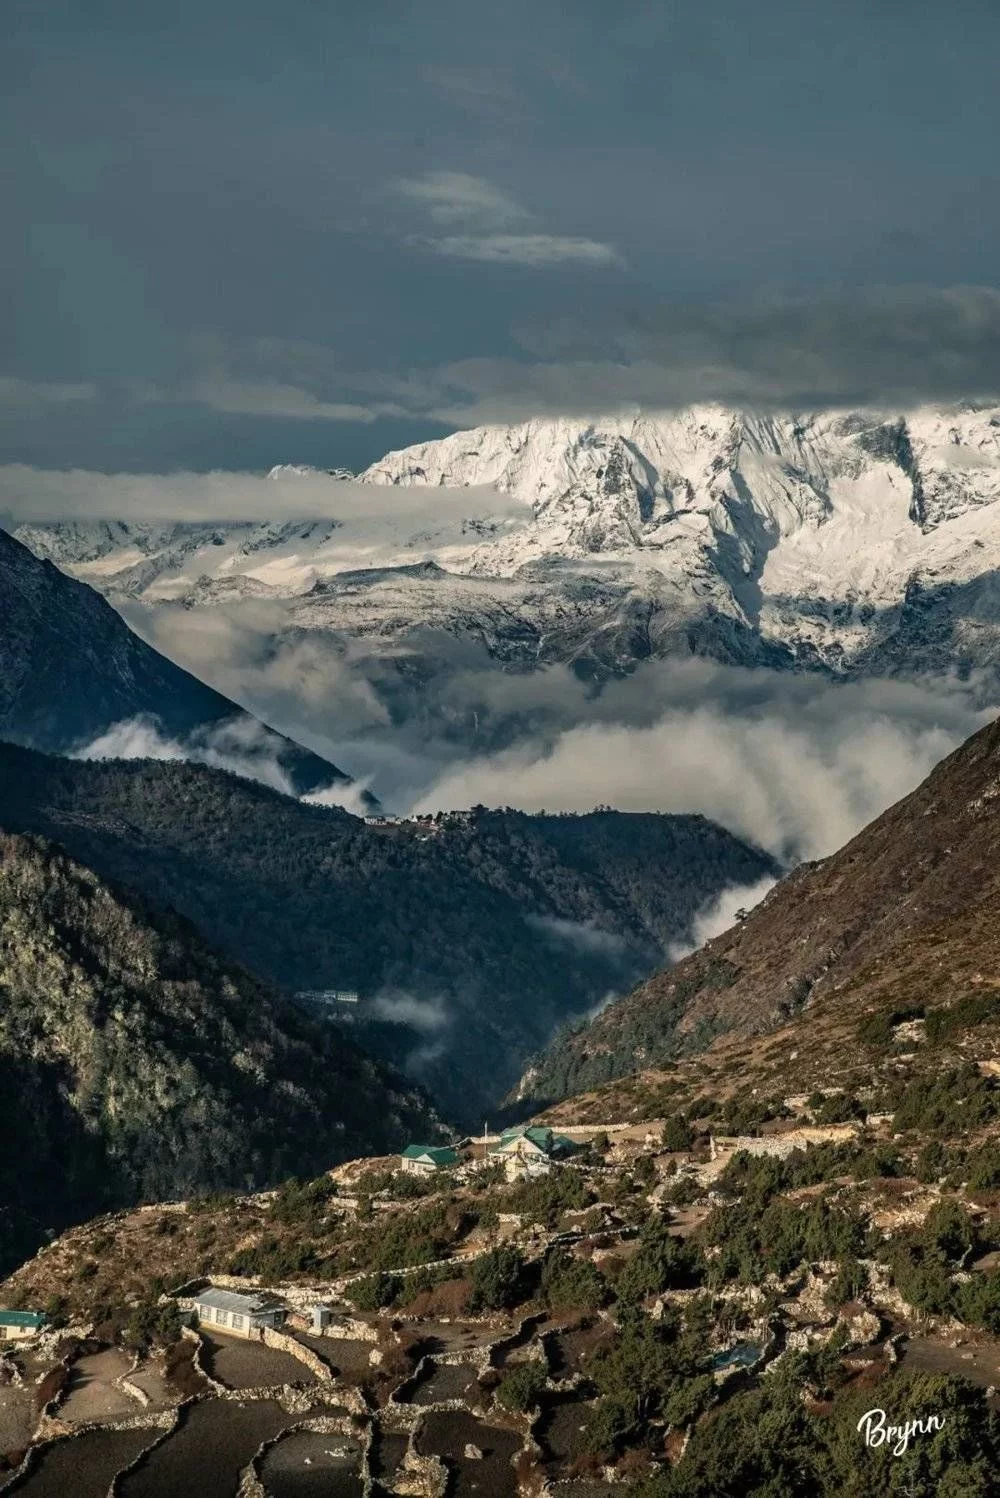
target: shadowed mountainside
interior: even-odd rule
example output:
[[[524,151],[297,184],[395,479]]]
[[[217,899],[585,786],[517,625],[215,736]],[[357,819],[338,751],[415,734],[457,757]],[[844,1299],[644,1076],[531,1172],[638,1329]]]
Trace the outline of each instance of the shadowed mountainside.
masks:
[[[918,789],[885,812],[834,856],[796,868],[747,918],[674,967],[660,971],[578,1033],[562,1037],[526,1076],[521,1093],[539,1099],[562,1097],[705,1047],[719,1033],[753,1037],[776,1029],[799,1011],[831,1013],[837,1008],[890,1011],[952,1002],[972,992],[990,992],[1000,986],[1000,861],[1000,722],[988,725],[938,765]]]
[[[0,735],[8,740],[56,753],[80,749],[123,720],[148,717],[165,735],[182,741],[216,734],[220,745],[252,770],[255,765],[282,775],[299,794],[350,779],[342,771],[267,726],[140,640],[95,589],[71,578],[0,529]]]
[[[107,882],[42,839],[0,834],[0,1262],[31,1250],[45,1227],[57,1227],[111,1207],[214,1190],[259,1187],[324,1169],[352,1155],[396,1149],[413,1134],[440,1134],[441,1126],[423,1095],[360,1052],[347,1038],[309,1018],[252,975],[210,950],[187,920],[151,911],[142,899]]]
[[[589,1012],[610,993],[625,991],[661,963],[669,943],[686,939],[698,911],[727,887],[779,873],[772,859],[701,817],[598,812],[579,818],[481,811],[427,822],[372,827],[336,808],[308,805],[218,770],[174,761],[69,761],[0,745],[0,825],[53,838],[99,873],[141,891],[157,908],[174,908],[196,923],[208,941],[288,992],[338,988],[359,990],[362,1003],[334,1009],[368,1051],[412,1069],[451,1118],[481,1127],[483,1105],[495,1105],[516,1080],[526,1057],[546,1044],[558,1026]]]

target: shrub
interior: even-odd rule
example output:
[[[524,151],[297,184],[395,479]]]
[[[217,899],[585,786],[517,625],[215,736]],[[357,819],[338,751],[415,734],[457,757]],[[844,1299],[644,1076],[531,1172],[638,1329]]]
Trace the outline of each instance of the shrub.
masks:
[[[675,1114],[665,1120],[662,1136],[662,1143],[665,1149],[672,1151],[686,1151],[692,1147],[694,1136],[693,1131],[683,1114]]]
[[[967,1160],[966,1177],[969,1188],[976,1191],[993,1189],[1000,1185],[1000,1143],[991,1140],[971,1152]]]
[[[123,1331],[123,1340],[129,1347],[142,1348],[154,1341],[162,1345],[172,1345],[180,1335],[181,1321],[179,1309],[175,1301],[171,1300],[163,1303],[149,1299],[133,1309],[129,1315]]]
[[[597,1269],[590,1263],[566,1252],[558,1250],[549,1254],[543,1267],[541,1279],[541,1293],[547,1304],[554,1309],[577,1309],[585,1311],[597,1310],[604,1303],[607,1293],[606,1283]]]
[[[695,1246],[670,1233],[666,1220],[662,1216],[656,1215],[649,1218],[641,1230],[636,1251],[628,1261],[615,1286],[619,1300],[635,1302],[670,1288],[690,1287],[699,1283],[703,1276],[703,1265],[699,1251]]]
[[[474,1309],[507,1309],[519,1303],[524,1294],[524,1261],[519,1251],[514,1248],[502,1246],[492,1250],[475,1261],[472,1270],[472,1304]]]
[[[496,1390],[496,1398],[507,1409],[518,1412],[525,1412],[535,1407],[546,1384],[547,1378],[545,1366],[540,1360],[534,1359],[514,1366],[502,1379]]]
[[[933,1009],[927,1014],[925,1028],[927,1039],[933,1043],[940,1042],[959,1032],[984,1023],[1000,1023],[1000,993],[990,992],[965,996],[949,1006]]]
[[[401,1289],[403,1283],[400,1277],[386,1273],[378,1273],[356,1281],[346,1287],[344,1293],[348,1300],[360,1311],[372,1312],[385,1308],[394,1302]]]
[[[814,1111],[813,1115],[816,1123],[822,1125],[830,1125],[842,1123],[857,1119],[863,1119],[866,1115],[866,1110],[857,1098],[846,1092],[835,1092],[824,1097],[822,1103]]]

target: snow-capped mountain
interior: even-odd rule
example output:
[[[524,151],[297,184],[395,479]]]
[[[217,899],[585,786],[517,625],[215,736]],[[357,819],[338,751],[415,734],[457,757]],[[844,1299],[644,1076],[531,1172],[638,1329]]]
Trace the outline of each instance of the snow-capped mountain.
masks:
[[[511,427],[484,427],[389,454],[351,482],[345,471],[278,466],[274,478],[329,485],[328,520],[156,525],[100,522],[21,526],[15,534],[31,549],[105,592],[113,601],[178,602],[200,608],[250,596],[286,600],[296,629],[323,629],[391,649],[419,628],[477,640],[499,661],[520,667],[559,659],[602,672],[652,656],[694,651],[726,661],[817,667],[839,673],[995,667],[1000,663],[1000,408],[919,409],[902,416],[840,411],[772,417],[705,405],[674,413],[581,420],[539,419]],[[394,509],[382,496],[365,506],[364,485],[427,490]],[[464,507],[451,491],[473,489]]]

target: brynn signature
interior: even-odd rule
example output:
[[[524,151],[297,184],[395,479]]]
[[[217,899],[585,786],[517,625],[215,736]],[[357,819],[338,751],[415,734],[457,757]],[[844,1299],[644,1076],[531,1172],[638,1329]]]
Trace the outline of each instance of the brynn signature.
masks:
[[[942,1430],[946,1417],[932,1414],[908,1420],[902,1425],[886,1424],[886,1412],[879,1407],[865,1413],[857,1423],[858,1432],[863,1431],[866,1447],[873,1448],[888,1446],[894,1456],[901,1456],[907,1451],[911,1436],[929,1434]]]

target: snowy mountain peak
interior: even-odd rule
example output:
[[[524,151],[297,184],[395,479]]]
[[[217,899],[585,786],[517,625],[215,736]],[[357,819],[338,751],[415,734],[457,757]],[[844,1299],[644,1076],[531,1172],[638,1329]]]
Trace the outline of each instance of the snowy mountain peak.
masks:
[[[617,667],[646,654],[695,649],[729,659],[820,665],[840,671],[885,663],[886,640],[921,637],[924,661],[1000,659],[1000,629],[980,629],[974,619],[994,613],[991,578],[1000,568],[1000,407],[922,408],[901,414],[843,410],[767,415],[704,404],[680,411],[580,418],[538,418],[515,425],[480,427],[385,455],[341,492],[331,483],[328,520],[158,526],[108,522],[22,527],[17,534],[28,546],[118,598],[210,605],[250,597],[296,600],[297,624],[379,641],[379,648],[424,626],[478,639],[503,660],[525,665],[594,652]],[[357,485],[423,490],[399,503],[359,504]],[[348,472],[278,464],[272,478],[346,481]],[[888,664],[902,670],[911,653],[907,645]],[[928,644],[929,606],[939,626]],[[470,489],[467,509],[453,492]]]

